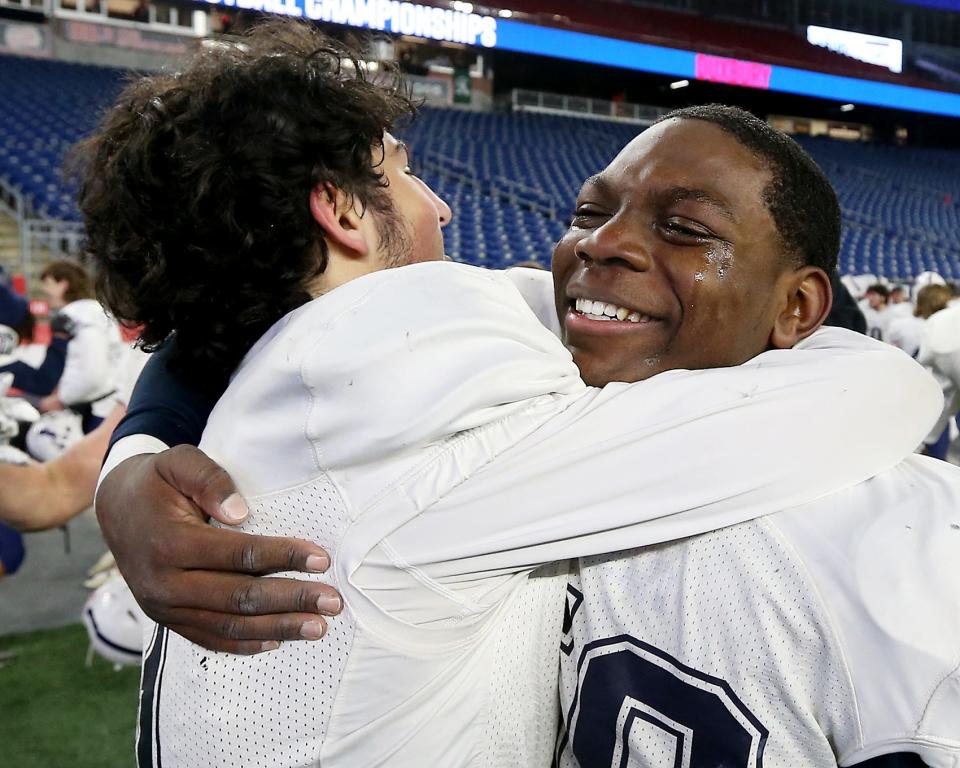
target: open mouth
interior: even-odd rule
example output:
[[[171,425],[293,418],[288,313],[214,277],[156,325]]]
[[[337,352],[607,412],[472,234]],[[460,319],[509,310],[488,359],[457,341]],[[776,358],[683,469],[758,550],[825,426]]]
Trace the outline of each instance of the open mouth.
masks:
[[[637,324],[653,322],[658,318],[647,315],[631,308],[619,306],[608,302],[586,298],[577,298],[573,303],[574,311],[588,319],[599,321],[619,321]]]

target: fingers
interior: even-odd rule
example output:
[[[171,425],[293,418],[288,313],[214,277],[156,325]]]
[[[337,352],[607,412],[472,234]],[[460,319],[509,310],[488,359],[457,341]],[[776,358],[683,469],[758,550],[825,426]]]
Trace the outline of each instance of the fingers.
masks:
[[[273,616],[241,617],[202,611],[183,611],[181,615],[182,622],[173,622],[166,626],[189,640],[210,650],[234,653],[254,654],[276,649],[281,642],[291,641],[318,640],[326,634],[328,626],[323,618],[306,614],[289,614]]]
[[[260,536],[207,526],[194,525],[187,522],[188,530],[171,528],[167,533],[169,537],[164,545],[163,562],[180,568],[235,572],[259,575],[290,571],[309,573],[324,573],[330,565],[330,558],[325,550],[312,542],[293,538]]]
[[[171,625],[169,628],[189,641],[210,650],[242,655],[253,655],[273,651],[280,647],[281,643],[277,641],[263,641],[259,640],[241,641],[228,641],[215,635],[200,631],[190,626]]]
[[[165,624],[185,620],[180,612],[194,610],[235,615],[239,617],[263,615],[302,614],[334,616],[341,612],[343,604],[339,594],[331,585],[294,579],[249,577],[217,572],[194,571],[181,573],[167,582],[174,587],[162,593],[145,595],[144,608],[150,616]]]
[[[247,513],[227,473],[197,449],[181,446],[157,455],[132,457],[112,471],[101,486],[96,505],[104,534],[131,589],[148,616],[201,646],[214,650],[249,654],[274,649],[278,641],[320,639],[328,628],[321,615],[334,616],[342,610],[342,600],[334,588],[316,581],[281,578],[264,579],[253,576],[292,571],[321,574],[330,566],[330,556],[315,543],[292,538],[261,537],[207,525],[201,511],[226,523]],[[232,497],[242,506],[241,512],[231,511]]]
[[[228,473],[200,450],[192,446],[180,445],[158,454],[154,467],[161,478],[178,491],[191,499],[209,516],[225,524],[236,525],[248,517],[249,511]]]

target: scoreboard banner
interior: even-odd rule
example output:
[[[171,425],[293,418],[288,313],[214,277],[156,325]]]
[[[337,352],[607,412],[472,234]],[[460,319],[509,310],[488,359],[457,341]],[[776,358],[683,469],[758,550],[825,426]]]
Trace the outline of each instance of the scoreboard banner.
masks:
[[[497,45],[497,18],[396,0],[206,0],[212,4],[246,10],[254,10],[380,31],[490,48]]]
[[[52,53],[49,28],[47,26],[34,23],[21,23],[0,18],[0,52],[37,57],[50,57]]]
[[[819,26],[807,26],[807,39],[809,43],[832,50],[855,59],[886,68],[895,73],[902,73],[903,51],[902,40]]]
[[[816,72],[802,69],[706,54],[556,28],[539,26],[514,20],[394,0],[206,0],[208,4],[261,11],[386,32],[465,44],[482,48],[504,50],[666,75],[680,79],[700,80],[813,97],[836,101],[956,117],[960,117],[960,94]]]
[[[710,55],[560,29],[541,27],[510,20],[498,20],[496,48],[672,76],[679,79],[702,80],[825,99],[835,101],[956,117],[960,117],[960,94],[810,71],[803,69]]]

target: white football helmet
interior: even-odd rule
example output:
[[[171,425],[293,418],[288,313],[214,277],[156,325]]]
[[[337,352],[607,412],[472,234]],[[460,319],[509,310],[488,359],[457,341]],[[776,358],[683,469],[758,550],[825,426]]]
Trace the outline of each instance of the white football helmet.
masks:
[[[17,397],[5,397],[0,394],[0,414],[1,414],[18,422],[31,423],[35,422],[40,416],[36,408],[23,398]],[[2,390],[2,382],[0,382],[0,390]]]
[[[0,365],[6,365],[16,360],[14,353],[19,345],[20,339],[18,333],[12,328],[8,326],[0,324]]]
[[[47,461],[58,457],[72,445],[78,442],[83,437],[82,422],[80,415],[68,410],[43,413],[30,427],[26,436],[26,445],[28,453],[39,461]]]
[[[8,389],[9,383],[6,378],[12,379],[12,375],[0,374],[0,463],[15,464],[28,464],[32,461],[26,453],[8,444],[19,436],[23,424],[35,421],[40,415],[35,408],[22,398],[5,397],[3,393]]]
[[[118,576],[95,590],[88,599],[83,610],[83,622],[86,628],[94,651],[114,664],[136,666],[141,664],[144,628],[151,622],[139,607],[124,580]]]
[[[0,464],[5,464],[26,465],[32,463],[32,459],[24,452],[13,446],[4,444],[0,444]]]
[[[16,420],[5,414],[0,406],[0,445],[4,444],[13,439],[19,434],[19,424]]]
[[[921,289],[930,285],[946,285],[946,282],[942,276],[935,272],[929,271],[918,274],[911,289],[911,298],[915,303]]]

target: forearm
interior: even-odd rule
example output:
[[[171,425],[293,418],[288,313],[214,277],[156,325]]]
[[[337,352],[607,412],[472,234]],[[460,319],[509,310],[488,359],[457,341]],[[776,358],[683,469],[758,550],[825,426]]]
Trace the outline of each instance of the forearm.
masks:
[[[61,525],[92,505],[100,464],[103,459],[111,433],[123,414],[123,408],[118,405],[99,427],[67,450],[63,455],[52,461],[24,466],[0,465],[0,519],[20,531],[40,531]]]
[[[35,463],[27,465],[0,464],[0,521],[23,532],[44,530],[61,524],[89,506],[92,491],[85,504],[83,499],[62,493],[62,487],[45,464]]]
[[[942,407],[939,388],[923,370],[902,353],[862,337],[844,333],[857,347],[768,353],[742,367],[704,371],[673,371],[633,386],[617,385],[593,393],[496,459],[491,465],[388,538],[403,561],[437,578],[457,578],[467,573],[526,570],[552,560],[619,550],[702,533],[807,502],[862,481],[911,454]]]
[[[116,429],[95,504],[103,535],[138,602],[153,620],[210,649],[250,654],[276,648],[281,640],[321,638],[326,626],[320,614],[332,615],[340,611],[340,599],[330,587],[313,581],[297,581],[280,578],[261,579],[235,571],[257,574],[296,570],[316,573],[326,570],[330,557],[313,543],[293,539],[253,537],[208,526],[206,515],[225,523],[239,523],[248,512],[227,474],[199,452],[183,444],[198,443],[217,395],[192,390],[173,375],[166,364],[172,352],[169,345],[155,353],[138,380],[125,421]],[[167,444],[176,447],[160,452]]]

